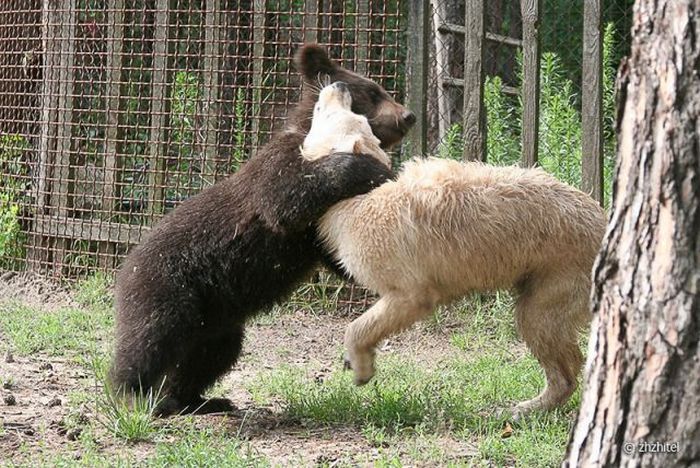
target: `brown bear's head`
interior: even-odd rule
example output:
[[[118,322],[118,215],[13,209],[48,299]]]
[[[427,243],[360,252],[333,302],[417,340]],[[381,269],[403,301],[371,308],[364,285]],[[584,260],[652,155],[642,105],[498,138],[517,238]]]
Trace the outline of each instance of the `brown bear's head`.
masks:
[[[338,65],[329,58],[325,49],[315,44],[306,44],[298,51],[295,57],[295,64],[298,71],[303,75],[304,79],[310,86],[306,86],[304,99],[312,101],[309,110],[310,114],[323,81],[332,82],[341,81],[347,83],[352,96],[352,112],[368,117],[373,132],[380,140],[383,148],[388,148],[397,143],[404,137],[416,120],[414,114],[397,102],[380,86],[371,80]]]
[[[314,108],[311,127],[303,142],[301,149],[302,156],[309,161],[321,158],[331,153],[338,152],[369,155],[391,167],[391,161],[387,154],[380,148],[381,142],[373,133],[367,117],[352,112],[352,96],[348,86],[343,82],[334,82],[321,90],[316,104]]]

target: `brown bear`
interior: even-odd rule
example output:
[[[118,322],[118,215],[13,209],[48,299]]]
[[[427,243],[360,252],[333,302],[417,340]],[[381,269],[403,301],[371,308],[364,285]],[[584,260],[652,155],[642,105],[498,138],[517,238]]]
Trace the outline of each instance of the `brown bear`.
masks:
[[[356,384],[364,384],[374,376],[374,351],[378,342],[431,314],[437,305],[449,303],[472,292],[508,288],[516,292],[516,320],[521,335],[545,371],[547,386],[540,395],[513,408],[516,416],[535,409],[549,409],[566,401],[574,390],[582,361],[577,339],[579,331],[591,321],[588,309],[592,266],[604,234],[605,218],[603,210],[590,196],[559,181],[538,168],[498,167],[433,158],[408,161],[397,177],[366,194],[345,200],[330,208],[318,223],[321,241],[354,280],[380,294],[380,300],[348,327],[345,339],[349,365],[354,371]],[[387,165],[390,159],[378,146],[366,117],[351,112],[351,95],[337,87],[326,87],[321,91],[311,128],[302,148],[302,154],[308,161],[320,161],[328,148],[372,154]]]
[[[361,157],[345,153],[331,154],[316,161],[305,161],[300,154],[300,147],[309,129],[318,92],[317,80],[343,81],[352,94],[354,111],[372,120],[372,129],[385,148],[395,144],[402,138],[415,120],[411,113],[395,101],[377,84],[332,62],[322,47],[307,44],[296,54],[295,63],[305,80],[301,99],[282,130],[232,176],[190,198],[160,221],[145,240],[130,253],[117,276],[115,296],[116,318],[116,339],[110,379],[114,391],[129,393],[158,392],[161,400],[156,412],[163,415],[185,412],[229,411],[231,404],[227,399],[204,399],[201,394],[235,364],[241,350],[246,320],[289,295],[296,286],[311,273],[321,256],[316,245],[315,223],[327,208],[341,200],[370,190],[393,176],[391,170],[371,156]]]

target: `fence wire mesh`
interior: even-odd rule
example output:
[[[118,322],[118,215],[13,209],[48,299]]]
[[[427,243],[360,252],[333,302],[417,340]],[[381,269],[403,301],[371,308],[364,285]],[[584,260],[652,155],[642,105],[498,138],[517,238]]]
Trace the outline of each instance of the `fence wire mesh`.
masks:
[[[0,145],[2,196],[2,231],[8,238],[0,254],[5,268],[30,268],[64,276],[77,276],[96,269],[114,270],[131,245],[138,243],[151,225],[180,202],[232,172],[280,126],[288,106],[296,101],[301,83],[291,64],[295,49],[304,42],[318,42],[327,46],[331,55],[343,65],[367,74],[401,99],[402,85],[401,1],[193,0],[10,0],[0,5]]]
[[[462,132],[464,91],[462,82],[464,75],[465,38],[463,30],[465,23],[465,0],[430,0],[430,40],[428,113],[429,118],[428,147],[430,152],[437,152],[444,156],[463,157],[460,149]],[[489,0],[484,3],[485,26],[484,57],[483,65],[487,81],[485,100],[491,120],[498,117],[500,122],[488,121],[489,130],[506,124],[513,133],[509,136],[514,143],[513,154],[518,151],[520,131],[517,111],[519,107],[519,89],[522,79],[522,25],[521,2],[517,0]],[[543,59],[542,72],[554,60],[555,72],[570,84],[569,96],[575,107],[580,110],[583,55],[583,14],[584,0],[541,0],[540,48]],[[628,53],[633,0],[623,0],[615,2],[603,2],[603,26],[610,31],[610,40],[605,44],[609,49],[611,66],[615,68],[622,57]],[[494,152],[495,138],[502,138],[501,128],[495,128],[495,137],[488,140],[488,157],[496,162],[513,163],[512,157],[503,159],[499,151]],[[543,81],[552,78],[551,72],[541,75],[541,86],[547,85]],[[499,113],[505,108],[516,110],[514,115]]]
[[[65,277],[80,276],[96,270],[113,271],[130,247],[138,243],[153,223],[185,199],[236,170],[282,124],[286,109],[296,101],[301,85],[291,63],[294,50],[304,42],[320,42],[343,65],[370,76],[402,101],[406,87],[405,66],[409,46],[406,42],[408,0],[364,1],[316,0],[5,0],[0,7],[0,268],[31,269]],[[423,71],[428,73],[429,152],[445,154],[460,143],[464,76],[464,33],[450,31],[445,25],[464,28],[465,0],[430,0],[429,60]],[[517,105],[520,76],[519,53],[523,29],[518,0],[486,1],[485,71],[500,80],[495,88],[506,101]],[[542,51],[559,54],[575,100],[580,93],[583,1],[543,0]],[[606,4],[604,21],[614,23],[616,62],[627,49],[632,0]],[[489,133],[518,148],[518,129],[507,135],[497,129],[503,122],[489,122]],[[366,300],[351,290],[349,302]]]

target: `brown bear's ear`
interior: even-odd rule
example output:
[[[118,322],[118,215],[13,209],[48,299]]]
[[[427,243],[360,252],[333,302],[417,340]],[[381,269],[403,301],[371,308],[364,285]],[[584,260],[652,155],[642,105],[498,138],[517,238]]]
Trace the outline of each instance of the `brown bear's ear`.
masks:
[[[330,59],[325,49],[317,44],[307,44],[297,51],[294,61],[296,69],[305,76],[308,80],[316,80],[320,74],[326,74],[331,75],[335,70],[335,65]]]

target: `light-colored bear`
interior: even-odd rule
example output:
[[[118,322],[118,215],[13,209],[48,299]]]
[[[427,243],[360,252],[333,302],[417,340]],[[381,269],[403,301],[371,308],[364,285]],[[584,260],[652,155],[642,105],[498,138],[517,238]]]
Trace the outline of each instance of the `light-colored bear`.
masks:
[[[325,246],[355,280],[381,296],[369,310],[349,325],[345,336],[348,364],[354,371],[356,384],[364,384],[373,377],[375,348],[379,341],[427,316],[440,304],[446,304],[473,292],[509,288],[516,294],[515,312],[518,331],[545,370],[547,386],[536,398],[518,404],[513,411],[516,416],[535,409],[549,409],[564,403],[575,389],[583,358],[578,345],[579,331],[590,323],[589,300],[592,266],[604,233],[605,215],[600,206],[588,195],[561,182],[541,170],[512,167],[494,167],[480,163],[429,158],[407,162],[395,181],[387,182],[369,193],[337,203],[322,217],[317,230]],[[333,151],[369,152],[388,164],[388,156],[378,147],[366,118],[352,114],[349,94],[342,85],[323,88],[314,112],[312,127],[301,151],[306,158],[316,158]]]

